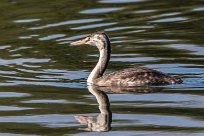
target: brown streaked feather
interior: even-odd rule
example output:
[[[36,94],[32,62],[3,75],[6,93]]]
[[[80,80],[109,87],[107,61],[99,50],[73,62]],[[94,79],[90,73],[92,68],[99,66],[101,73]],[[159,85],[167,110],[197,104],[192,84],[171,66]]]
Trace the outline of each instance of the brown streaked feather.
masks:
[[[183,81],[179,78],[173,77],[169,75],[162,73],[158,71],[142,67],[137,67],[139,68],[129,68],[117,71],[101,77],[95,80],[95,84],[99,85],[100,86],[136,86],[153,85],[160,85],[171,84],[180,83]]]

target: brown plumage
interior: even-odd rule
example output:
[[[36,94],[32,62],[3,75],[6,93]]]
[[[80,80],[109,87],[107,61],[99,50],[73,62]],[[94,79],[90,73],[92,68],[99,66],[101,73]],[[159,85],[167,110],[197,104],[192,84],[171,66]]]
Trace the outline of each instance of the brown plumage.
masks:
[[[179,78],[173,77],[155,70],[150,69],[142,67],[139,67],[135,68],[129,68],[117,71],[101,77],[95,80],[95,83],[100,86],[138,86],[155,85],[160,85],[171,84],[182,83],[182,80]]]
[[[102,32],[95,32],[89,36],[84,39],[71,43],[71,45],[81,45],[86,44],[90,45],[95,46],[99,49],[100,55],[98,63],[92,71],[87,80],[88,83],[100,86],[140,86],[157,85],[178,84],[183,82],[180,78],[171,76],[158,71],[142,67],[133,68],[129,68],[117,71],[103,76],[103,74],[107,68],[110,57],[111,52],[111,48],[109,39],[106,33]]]

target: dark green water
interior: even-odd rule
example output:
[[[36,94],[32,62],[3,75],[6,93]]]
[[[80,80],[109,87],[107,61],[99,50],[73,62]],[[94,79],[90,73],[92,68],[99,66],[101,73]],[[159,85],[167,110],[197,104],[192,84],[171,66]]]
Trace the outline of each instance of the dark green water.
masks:
[[[34,0],[0,0],[0,7],[0,118],[0,136],[42,136],[46,135],[53,136],[81,135],[144,136],[173,136],[177,135],[190,136],[204,136],[204,2],[200,0],[103,0]],[[86,79],[99,58],[97,48],[87,46],[81,47],[70,47],[68,43],[81,38],[97,30],[104,30],[109,34],[112,44],[112,54],[111,61],[108,68],[107,73],[113,71],[124,68],[138,66],[143,66],[156,69],[169,74],[183,76],[184,83],[180,85],[158,87],[153,90],[149,90],[145,88],[134,88],[141,93],[123,91],[124,94],[106,94],[100,91],[107,89],[95,88],[87,88]],[[86,124],[78,123],[89,123],[89,130]],[[108,131],[106,132],[92,132],[94,131]]]

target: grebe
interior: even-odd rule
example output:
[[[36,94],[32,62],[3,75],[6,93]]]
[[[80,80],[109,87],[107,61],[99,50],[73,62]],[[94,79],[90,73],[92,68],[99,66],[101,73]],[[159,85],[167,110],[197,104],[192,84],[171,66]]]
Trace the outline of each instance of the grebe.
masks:
[[[99,59],[97,64],[90,74],[87,80],[88,85],[89,84],[101,86],[144,86],[155,85],[159,85],[178,84],[183,82],[180,78],[171,76],[158,71],[142,67],[133,68],[129,68],[121,70],[111,73],[107,75],[103,75],[106,69],[107,68],[111,53],[111,46],[110,41],[108,36],[105,32],[97,31],[99,32],[95,32],[84,39],[70,43],[72,45],[89,45],[96,46],[99,50],[100,54]]]

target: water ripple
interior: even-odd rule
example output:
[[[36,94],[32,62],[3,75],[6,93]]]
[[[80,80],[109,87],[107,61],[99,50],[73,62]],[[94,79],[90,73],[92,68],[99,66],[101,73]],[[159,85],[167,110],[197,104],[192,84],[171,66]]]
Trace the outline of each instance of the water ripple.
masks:
[[[41,135],[31,134],[19,134],[5,133],[0,133],[0,136],[39,136]]]
[[[40,82],[41,81],[37,82],[39,81],[24,81],[14,80],[10,80],[6,82],[2,82],[1,81],[0,86],[12,86],[25,85],[40,86],[45,86],[60,87],[75,88],[86,88],[86,83],[81,83],[83,82],[79,83],[73,82],[74,83],[70,82],[72,83],[55,82],[48,82],[44,81]]]
[[[100,3],[126,3],[139,2],[144,2],[146,0],[101,0]]]
[[[170,13],[165,13],[153,16],[150,18],[154,18],[165,17],[173,16],[181,14],[180,12],[172,12]]]
[[[125,26],[121,27],[114,27],[105,29],[105,31],[116,31],[130,29],[135,27],[133,26]]]
[[[159,115],[151,115],[145,114],[147,115],[139,114],[130,114],[126,115],[122,114],[117,114],[114,116],[116,120],[131,120],[131,124],[134,125],[132,124],[142,125],[146,125],[163,126],[170,126],[181,127],[185,127],[189,128],[194,127],[204,128],[204,121],[202,121],[188,117],[182,116],[177,116]],[[130,124],[120,123],[117,125],[121,126],[125,126],[125,125],[129,126]],[[176,122],[178,123],[175,123]]]
[[[166,22],[175,22],[184,21],[188,19],[189,18],[181,17],[174,17],[170,18],[167,18],[161,19],[150,21],[151,22],[159,23]]]
[[[51,60],[49,59],[44,59],[30,58],[19,58],[15,59],[12,59],[8,60],[4,59],[0,59],[0,65],[11,65],[9,64],[23,65],[25,63],[43,63],[48,62]]]
[[[30,94],[26,93],[10,92],[0,92],[0,98],[6,98],[19,97],[25,97],[32,96]]]
[[[132,58],[128,58],[122,57],[124,58],[111,58],[111,61],[122,62],[142,62],[151,61],[155,61],[160,60],[158,58],[150,57],[142,57]]]
[[[203,136],[204,124],[203,114],[204,104],[204,61],[203,18],[203,13],[204,9],[203,2],[197,0],[179,1],[129,0],[108,0],[86,1],[69,1],[65,0],[57,1],[42,0],[45,2],[23,0],[19,1],[15,0],[0,1],[1,16],[0,27],[1,34],[0,43],[0,105],[0,135],[4,136],[39,135],[119,135],[129,136],[142,135],[168,136],[177,135],[188,136],[192,135]],[[100,113],[104,109],[99,109],[97,102],[100,97],[95,98],[88,90],[86,80],[88,76],[98,59],[98,52],[96,48],[82,47],[73,47],[57,44],[67,44],[74,40],[77,40],[85,37],[97,30],[103,30],[107,31],[111,41],[112,52],[110,64],[108,68],[107,73],[118,69],[140,65],[158,70],[162,72],[181,76],[184,82],[178,85],[159,86],[149,87],[155,89],[156,93],[142,94],[122,94],[108,94],[110,104],[112,112],[112,125],[113,131],[104,133],[92,132],[85,132],[80,129],[85,126],[80,124],[74,118],[74,114],[81,114],[97,121],[102,119]],[[102,123],[107,122],[107,117]]]
[[[48,114],[46,115],[39,115],[23,116],[1,116],[0,118],[0,122],[5,122],[10,123],[8,122],[23,123],[31,123],[38,124],[42,126],[50,127],[69,127],[77,125],[74,123],[75,121],[73,117],[73,115],[53,114]],[[63,126],[62,125],[63,123]]]
[[[95,22],[99,22],[103,20],[104,19],[100,19],[94,18],[96,19],[85,19],[73,20],[65,21],[57,23],[44,25],[45,26],[34,27],[28,28],[31,30],[46,29],[44,28],[56,27],[66,25],[77,24],[90,23]]]
[[[113,22],[111,23],[101,23],[89,25],[82,26],[78,27],[70,28],[72,30],[78,30],[91,29],[100,27],[109,26],[117,24],[117,22]]]
[[[176,49],[185,50],[192,52],[192,54],[199,55],[204,55],[204,48],[202,47],[198,47],[197,45],[189,44],[170,44],[172,45],[168,45],[168,47]]]
[[[96,9],[91,9],[80,11],[81,14],[93,14],[106,13],[117,11],[124,9],[125,8],[98,8]]]
[[[194,8],[193,11],[204,11],[204,7],[197,7],[199,8]]]
[[[15,111],[28,110],[33,109],[35,108],[23,107],[9,106],[0,106],[0,111]]]
[[[9,52],[14,52],[26,49],[31,49],[33,47],[25,46],[23,47],[17,47],[19,48],[9,50]]]
[[[47,104],[66,104],[70,102],[66,100],[57,100],[49,99],[51,100],[47,99],[42,99],[40,100],[34,100],[22,101],[22,103],[33,103],[38,104],[36,103]]]
[[[13,22],[18,23],[27,23],[40,21],[42,19],[23,19],[21,20],[16,20]]]
[[[49,35],[45,37],[40,38],[38,39],[43,41],[46,40],[51,40],[63,37],[66,35],[64,34],[52,34],[54,35]]]
[[[10,45],[0,45],[0,50],[2,50],[12,47]]]
[[[81,35],[78,35],[65,38],[61,38],[56,40],[57,41],[65,41],[74,40],[78,39],[83,38],[89,35],[90,34],[85,34]]]

